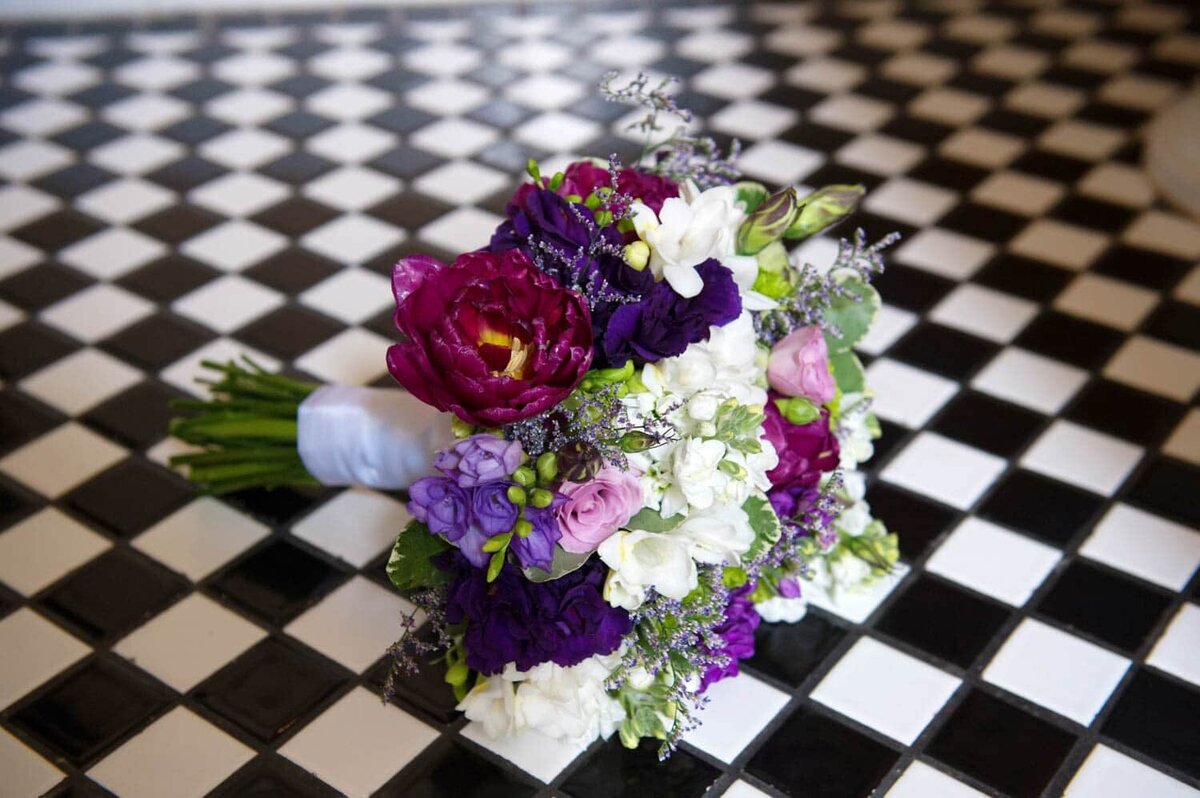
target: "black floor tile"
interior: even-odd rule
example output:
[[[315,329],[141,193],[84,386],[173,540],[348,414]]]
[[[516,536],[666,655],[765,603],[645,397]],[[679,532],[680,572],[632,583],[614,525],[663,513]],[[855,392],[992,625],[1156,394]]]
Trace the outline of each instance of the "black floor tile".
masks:
[[[271,526],[284,526],[314,507],[328,495],[327,491],[316,489],[277,488],[272,490],[262,489],[252,489],[224,496],[223,500]]]
[[[44,504],[45,500],[22,486],[0,475],[0,525],[7,527],[30,515]]]
[[[339,212],[317,202],[301,197],[292,197],[254,216],[252,221],[293,238],[297,238],[339,216]]]
[[[973,282],[1041,303],[1050,302],[1073,279],[1070,272],[1022,257],[1004,253],[996,257],[975,275]]]
[[[1094,494],[1027,470],[1017,469],[998,482],[979,508],[978,514],[982,517],[1008,527],[1025,532],[1057,546],[1063,546],[1083,528],[1090,525],[1104,502]]]
[[[962,381],[974,373],[992,358],[1000,349],[999,345],[951,328],[929,323],[917,327],[889,350],[889,355],[919,368]]]
[[[192,696],[200,703],[263,743],[270,743],[301,725],[300,721],[315,715],[330,696],[346,683],[349,677],[345,670],[301,645],[282,638],[271,637],[259,643],[193,689]]]
[[[268,752],[261,754],[231,776],[209,794],[210,798],[336,798],[343,795],[301,768],[279,755]]]
[[[69,354],[79,348],[78,344],[60,333],[33,321],[26,321],[0,332],[0,377],[10,380],[19,379]]]
[[[456,796],[486,798],[528,798],[538,792],[538,788],[512,772],[508,772],[459,744],[443,739],[422,754],[420,760],[407,768],[383,787],[378,794],[382,798],[393,796],[397,798],[439,798],[443,796]]]
[[[242,274],[285,294],[295,296],[337,272],[340,267],[331,261],[303,250],[293,248],[284,251],[257,264]]]
[[[80,162],[40,178],[33,184],[38,188],[56,195],[65,200],[72,200],[82,194],[116,179],[115,175],[90,163]]]
[[[157,465],[138,458],[128,458],[121,463],[103,472],[72,491],[63,498],[67,506],[115,536],[129,538],[143,531],[181,506],[194,495],[193,489],[180,478]]]
[[[1004,701],[978,689],[972,689],[927,746],[928,755],[1014,798],[1035,798],[1041,794],[1076,742],[1073,735]]]
[[[332,120],[301,110],[281,116],[263,125],[266,129],[293,139],[305,139],[331,127],[335,124]]]
[[[170,254],[124,276],[118,281],[120,285],[152,300],[162,303],[168,303],[205,284],[216,278],[218,274],[214,269],[179,254]]]
[[[1130,208],[1076,195],[1070,195],[1051,210],[1048,215],[1055,218],[1077,226],[1088,227],[1105,232],[1110,232],[1124,229],[1134,217],[1135,213]]]
[[[246,557],[218,576],[210,588],[223,597],[268,622],[283,625],[339,585],[348,575],[285,540],[275,540]]]
[[[943,409],[932,426],[933,430],[999,456],[1010,458],[1023,449],[1048,421],[1044,416],[1010,403],[973,391],[963,391]]]
[[[964,202],[938,221],[938,226],[975,238],[999,244],[1009,240],[1027,226],[1029,221],[1026,217],[1010,213],[991,207],[969,202]]]
[[[1193,305],[1177,301],[1167,300],[1160,303],[1145,324],[1143,330],[1146,334],[1175,345],[1200,351],[1200,309]]]
[[[295,185],[300,185],[311,181],[334,168],[334,164],[309,152],[303,151],[296,151],[282,157],[258,169],[262,173],[270,177]]]
[[[868,487],[866,498],[872,509],[873,515],[884,520],[890,530],[899,535],[901,555],[906,560],[917,560],[939,536],[946,532],[960,515],[943,505],[891,486],[886,483],[877,481]]]
[[[1016,346],[1090,370],[1095,370],[1104,365],[1124,340],[1124,335],[1117,330],[1055,311],[1046,310],[1030,323],[1014,342]]]
[[[93,120],[64,131],[53,136],[52,140],[61,145],[77,151],[85,152],[122,137],[126,132],[119,128],[104,122]]]
[[[0,282],[0,298],[28,312],[38,311],[87,287],[93,281],[75,270],[52,262],[46,262],[23,270]]]
[[[25,732],[74,765],[82,767],[99,758],[168,705],[167,693],[136,673],[132,666],[100,656],[54,682],[36,698],[13,712],[8,722]]]
[[[102,348],[130,362],[152,371],[161,370],[217,337],[214,333],[194,323],[164,311],[137,322],[104,341]]]
[[[409,134],[436,121],[439,117],[414,108],[398,105],[365,120],[371,125],[400,135]]]
[[[117,395],[88,412],[84,419],[91,427],[133,449],[142,449],[160,441],[166,436],[169,422],[175,412],[167,405],[172,400],[186,397],[182,392],[155,381],[147,380]]]
[[[1070,563],[1037,605],[1037,611],[1043,615],[1098,638],[1133,655],[1158,623],[1170,602],[1166,596],[1135,581],[1081,560]]]
[[[970,191],[991,174],[988,170],[937,156],[931,156],[909,172],[908,176],[914,179],[964,193]]]
[[[867,798],[900,756],[896,751],[808,707],[804,707],[791,716],[760,749],[746,766],[746,772],[771,784],[788,794],[810,796],[814,798]]]
[[[1200,715],[1200,692],[1195,685],[1185,685],[1140,667],[1121,695],[1102,729],[1102,734],[1194,777],[1200,779],[1200,726],[1195,721]]]
[[[225,221],[224,217],[190,205],[178,204],[139,221],[135,226],[138,230],[152,237],[172,245],[177,245]]]
[[[1169,458],[1157,458],[1136,479],[1125,498],[1128,502],[1191,527],[1200,527],[1200,505],[1196,502],[1200,492],[1200,468]]]
[[[1012,169],[1029,173],[1036,176],[1064,183],[1072,184],[1081,179],[1094,166],[1089,162],[1032,148],[1010,165]]]
[[[1095,379],[1078,395],[1065,414],[1066,418],[1147,447],[1154,447],[1169,435],[1186,411],[1185,405],[1106,379]]]
[[[228,170],[198,156],[193,155],[171,163],[147,174],[147,178],[181,194],[185,194],[192,189],[226,174]]]
[[[900,116],[894,118],[881,128],[880,132],[886,135],[907,140],[930,147],[934,147],[954,132],[953,127],[928,120],[905,116]]]
[[[0,390],[0,452],[6,452],[30,441],[57,426],[67,419],[60,413],[34,400],[15,390]]]
[[[146,557],[126,548],[115,548],[109,552],[91,561],[58,583],[37,601],[46,611],[77,630],[80,635],[97,643],[111,643],[163,610],[187,591],[188,582]]]
[[[427,660],[422,662],[417,674],[409,674],[397,669],[393,683],[394,693],[394,703],[415,714],[422,715],[437,725],[447,725],[459,717],[455,708],[458,702],[449,686],[444,680],[446,668],[440,656],[433,655]],[[367,672],[367,685],[382,696],[392,661],[386,657]],[[420,639],[432,643],[435,639],[426,625],[418,633]],[[385,573],[381,565],[377,573]]]
[[[721,773],[717,769],[682,750],[677,750],[666,762],[660,762],[657,755],[658,741],[645,739],[636,750],[625,749],[615,735],[606,744],[591,753],[587,760],[563,783],[561,791],[572,798],[638,798],[651,795],[676,796],[680,798],[689,798],[702,795]]]
[[[411,146],[401,146],[391,150],[368,163],[370,167],[406,180],[410,180],[424,173],[445,162],[443,158]]]
[[[411,191],[393,197],[374,206],[367,211],[370,215],[397,226],[401,226],[414,231],[428,224],[439,217],[453,210],[453,206]]]
[[[19,228],[10,234],[15,238],[49,252],[53,252],[66,247],[105,228],[102,223],[73,209],[67,208],[55,212],[36,221]]]
[[[884,272],[874,277],[872,283],[882,295],[887,297],[887,303],[894,306],[919,313],[924,312],[939,302],[957,285],[954,281],[891,261]]]
[[[232,129],[232,125],[204,116],[197,116],[188,118],[167,127],[160,131],[160,135],[179,142],[190,147],[195,147],[204,142]]]
[[[269,354],[288,360],[292,360],[333,337],[344,329],[344,325],[314,311],[295,305],[287,305],[237,331],[238,339]]]
[[[808,612],[802,620],[794,624],[761,623],[757,629],[754,656],[745,662],[751,669],[798,687],[825,659],[845,636],[845,631],[817,613]]]
[[[923,574],[889,605],[885,613],[874,626],[879,630],[965,669],[969,669],[1010,616],[1010,610],[997,603],[980,598],[942,580]]]

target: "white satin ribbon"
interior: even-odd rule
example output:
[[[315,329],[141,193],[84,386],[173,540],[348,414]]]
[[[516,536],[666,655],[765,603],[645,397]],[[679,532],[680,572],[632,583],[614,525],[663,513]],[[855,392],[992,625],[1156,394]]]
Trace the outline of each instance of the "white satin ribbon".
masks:
[[[449,420],[444,414],[402,390],[345,386],[326,386],[318,389],[300,404],[298,416],[298,450],[305,468],[322,484],[330,486],[354,485],[387,490],[406,489],[416,480],[429,473],[435,452],[453,443]]]

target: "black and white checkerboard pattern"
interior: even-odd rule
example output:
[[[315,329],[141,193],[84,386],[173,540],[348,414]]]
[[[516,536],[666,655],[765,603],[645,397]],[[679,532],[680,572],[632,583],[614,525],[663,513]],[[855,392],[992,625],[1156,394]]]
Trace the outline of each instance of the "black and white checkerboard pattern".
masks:
[[[1200,796],[1200,411],[1200,227],[1159,202],[1139,166],[1140,132],[1153,113],[1184,90],[1200,68],[1200,24],[1181,6],[968,2],[546,7],[127,22],[3,30],[0,54],[0,795],[171,795],[652,796],[1050,796]],[[395,706],[381,703],[382,657],[407,603],[387,587],[381,563],[406,514],[396,497],[366,491],[257,493],[202,499],[166,468],[166,400],[194,392],[199,360],[251,354],[263,363],[326,381],[388,384],[382,354],[391,337],[389,265],[410,251],[449,255],[484,242],[528,156],[549,161],[637,148],[620,133],[627,110],[596,99],[591,86],[609,68],[681,75],[683,99],[719,137],[743,139],[747,175],[773,183],[863,182],[871,190],[859,222],[873,234],[899,228],[905,235],[879,285],[887,302],[863,350],[886,431],[871,466],[870,502],[901,536],[905,565],[871,592],[817,605],[799,625],[762,628],[757,655],[740,677],[714,687],[706,723],[667,764],[609,741],[581,755],[532,739],[493,743],[458,716],[436,670],[405,683]],[[832,255],[829,240],[804,246],[814,263]]]

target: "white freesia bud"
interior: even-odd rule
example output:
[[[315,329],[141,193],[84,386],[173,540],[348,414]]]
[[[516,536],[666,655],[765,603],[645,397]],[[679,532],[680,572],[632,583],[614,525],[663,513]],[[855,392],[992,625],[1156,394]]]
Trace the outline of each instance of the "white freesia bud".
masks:
[[[621,530],[602,542],[597,551],[601,559],[611,570],[605,586],[605,598],[612,604],[628,610],[636,609],[644,601],[646,587],[652,587],[659,593],[669,598],[682,599],[696,587],[698,578],[695,564],[688,552],[686,542],[671,535],[647,532],[643,530]]]

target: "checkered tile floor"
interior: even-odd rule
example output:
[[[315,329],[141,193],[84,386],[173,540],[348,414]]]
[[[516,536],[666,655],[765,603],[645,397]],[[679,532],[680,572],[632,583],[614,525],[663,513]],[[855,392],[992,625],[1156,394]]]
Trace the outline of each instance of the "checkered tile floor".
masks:
[[[0,795],[164,795],[661,796],[1050,796],[1200,796],[1200,478],[1200,227],[1159,203],[1139,165],[1139,130],[1198,74],[1200,25],[1181,5],[1015,4],[980,2],[645,6],[415,12],[102,24],[0,31]],[[198,361],[250,353],[264,363],[329,381],[387,384],[382,352],[392,334],[388,267],[405,252],[455,253],[483,242],[525,161],[633,149],[619,132],[625,109],[596,100],[590,87],[610,67],[682,75],[683,98],[719,136],[745,140],[744,171],[771,183],[864,182],[871,190],[859,222],[874,234],[897,228],[905,234],[879,284],[887,303],[863,350],[886,431],[871,467],[870,503],[901,534],[905,566],[871,593],[816,607],[796,626],[765,627],[746,673],[713,689],[708,721],[666,765],[610,741],[581,755],[529,738],[495,744],[458,718],[436,671],[406,683],[395,706],[380,702],[381,656],[407,603],[386,587],[382,559],[405,514],[397,498],[365,491],[251,493],[222,500],[199,497],[165,467],[166,400],[193,392]],[[811,261],[831,257],[830,241],[805,245]]]

